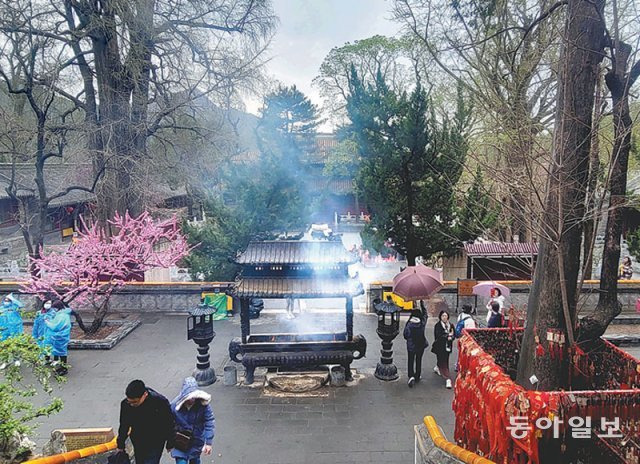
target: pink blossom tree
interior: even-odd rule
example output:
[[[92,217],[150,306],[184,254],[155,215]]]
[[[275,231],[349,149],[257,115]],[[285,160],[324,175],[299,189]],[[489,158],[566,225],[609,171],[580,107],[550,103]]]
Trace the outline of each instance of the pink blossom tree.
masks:
[[[124,285],[126,281],[142,276],[144,272],[153,268],[168,268],[187,256],[191,248],[187,243],[186,237],[182,234],[175,216],[167,220],[156,221],[146,212],[135,218],[126,213],[123,217],[118,214],[109,223],[109,229],[115,232],[108,236],[98,224],[88,226],[82,221],[84,230],[65,252],[60,253],[52,251],[46,254],[41,250],[41,257],[31,259],[33,270],[30,280],[21,286],[24,292],[36,294],[42,299],[54,296],[69,304],[91,304],[94,309],[94,319],[90,327],[86,328],[76,314],[80,326],[86,333],[95,333],[102,325],[103,320],[109,310],[109,301],[112,294]]]

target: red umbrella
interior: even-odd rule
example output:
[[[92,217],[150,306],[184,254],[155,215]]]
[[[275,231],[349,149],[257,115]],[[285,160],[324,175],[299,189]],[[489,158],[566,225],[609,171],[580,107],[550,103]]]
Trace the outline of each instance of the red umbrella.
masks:
[[[442,273],[438,271],[421,265],[409,266],[400,273],[395,276],[393,280],[393,293],[394,293],[406,300],[416,300],[427,299],[443,287]]]

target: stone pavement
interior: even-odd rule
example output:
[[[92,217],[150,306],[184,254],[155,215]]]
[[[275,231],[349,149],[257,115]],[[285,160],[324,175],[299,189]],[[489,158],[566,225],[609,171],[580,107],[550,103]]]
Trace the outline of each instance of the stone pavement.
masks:
[[[376,316],[356,313],[353,332],[364,334],[368,342],[367,357],[353,363],[354,369],[365,377],[354,386],[329,389],[329,396],[317,398],[284,398],[263,396],[262,388],[227,387],[222,384],[223,367],[228,363],[227,345],[230,339],[240,334],[239,317],[215,323],[216,337],[211,345],[212,363],[220,380],[205,390],[211,393],[216,422],[213,457],[203,459],[203,463],[227,464],[256,462],[262,464],[314,463],[413,463],[413,426],[420,423],[425,414],[433,414],[448,437],[452,438],[453,416],[451,409],[452,391],[444,388],[444,381],[432,372],[436,357],[427,350],[423,362],[423,381],[410,390],[406,383],[406,348],[400,335],[396,340],[395,361],[401,372],[400,381],[380,382],[372,375],[378,360],[380,343],[375,331]],[[118,426],[119,400],[124,397],[124,388],[131,379],[139,378],[171,399],[178,393],[183,378],[189,375],[194,367],[196,351],[194,343],[186,340],[186,316],[147,315],[140,326],[117,346],[110,351],[71,351],[69,361],[72,366],[66,383],[56,388],[56,394],[66,402],[61,413],[41,421],[36,442],[41,446],[54,428]],[[292,321],[286,320],[280,312],[264,315],[252,323],[252,332],[278,332],[344,330],[344,314],[332,312],[305,314]],[[432,333],[432,320],[427,333],[431,341]],[[166,455],[162,463],[174,462]]]

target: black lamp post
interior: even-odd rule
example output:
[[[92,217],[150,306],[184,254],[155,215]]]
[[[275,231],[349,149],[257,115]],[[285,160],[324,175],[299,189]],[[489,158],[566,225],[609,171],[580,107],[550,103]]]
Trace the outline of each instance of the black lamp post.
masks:
[[[199,386],[207,386],[213,384],[216,380],[215,370],[210,366],[209,357],[209,344],[215,336],[213,328],[213,319],[212,315],[216,309],[203,303],[201,303],[198,307],[191,311],[188,319],[187,336],[188,340],[193,340],[198,345],[197,349],[198,351],[196,368],[192,374]]]
[[[401,308],[394,303],[389,296],[386,302],[373,303],[378,317],[378,326],[376,331],[382,342],[381,357],[376,367],[375,374],[376,378],[387,381],[395,380],[399,377],[397,368],[393,362],[393,352],[392,347],[393,341],[399,332],[399,325]]]

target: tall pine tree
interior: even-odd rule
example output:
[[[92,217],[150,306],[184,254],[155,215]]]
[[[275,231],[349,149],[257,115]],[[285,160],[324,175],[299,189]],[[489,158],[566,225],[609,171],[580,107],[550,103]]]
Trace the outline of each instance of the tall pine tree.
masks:
[[[265,99],[261,117],[256,129],[256,135],[259,151],[259,157],[240,166],[234,165],[232,174],[232,193],[236,198],[236,203],[251,225],[251,229],[257,234],[266,234],[277,231],[283,232],[302,228],[308,218],[309,199],[305,197],[305,186],[304,165],[308,156],[314,149],[316,129],[319,123],[317,109],[304,94],[294,87],[279,87],[277,91],[269,95]]]
[[[350,94],[348,98],[347,110],[350,121],[346,131],[357,143],[360,151],[361,163],[356,179],[357,188],[372,212],[372,222],[369,230],[375,234],[378,241],[390,239],[398,251],[406,255],[409,265],[414,265],[417,256],[428,257],[437,252],[450,251],[458,242],[456,235],[454,193],[464,165],[467,149],[465,133],[469,109],[460,97],[454,119],[445,118],[439,125],[429,105],[428,98],[419,81],[411,93],[396,94],[389,87],[379,72],[373,84],[365,85],[352,67],[350,78]]]

